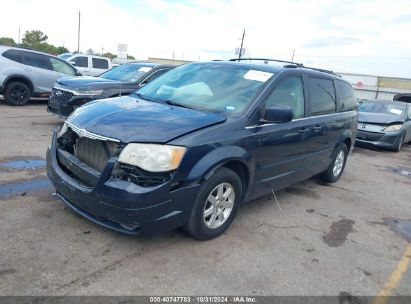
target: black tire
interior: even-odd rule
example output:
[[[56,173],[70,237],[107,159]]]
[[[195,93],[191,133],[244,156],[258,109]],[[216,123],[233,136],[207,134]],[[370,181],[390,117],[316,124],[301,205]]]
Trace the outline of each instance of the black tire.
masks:
[[[190,217],[184,228],[185,231],[194,238],[198,240],[208,240],[221,235],[231,224],[237,212],[242,200],[242,182],[238,175],[233,171],[227,168],[223,167],[217,170],[212,176],[203,182],[192,208]],[[221,226],[214,228],[207,227],[205,212],[208,203],[209,205],[208,197],[217,191],[216,188],[223,184],[232,186],[235,197],[233,200],[234,204],[229,214],[221,225]],[[227,209],[220,207],[220,209],[216,208],[218,210],[222,209],[222,212]],[[219,218],[217,214],[215,218]]]
[[[335,150],[333,154],[332,160],[328,169],[320,174],[319,177],[326,182],[331,183],[338,181],[342,174],[345,168],[346,163],[348,154],[348,150],[346,145],[344,144],[340,144]],[[334,168],[336,164],[337,157],[339,157],[341,152],[343,153],[343,161],[341,169],[335,171]]]
[[[11,105],[17,106],[21,106],[26,104],[29,102],[31,95],[31,90],[28,85],[22,82],[16,81],[15,81],[8,84],[7,85],[4,92],[4,97],[7,103]]]
[[[393,150],[396,152],[400,152],[401,149],[404,143],[405,135],[404,133],[400,138],[399,142],[397,144],[394,148]]]

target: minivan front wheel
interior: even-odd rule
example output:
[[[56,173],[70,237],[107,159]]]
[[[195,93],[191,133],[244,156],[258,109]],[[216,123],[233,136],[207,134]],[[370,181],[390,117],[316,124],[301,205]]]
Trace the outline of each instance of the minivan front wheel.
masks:
[[[193,206],[189,220],[184,227],[185,231],[198,240],[207,240],[221,235],[229,226],[233,220],[237,212],[242,199],[242,183],[238,175],[233,171],[227,168],[223,167],[215,172],[211,177],[203,182]]]
[[[10,104],[15,106],[19,106],[27,104],[29,102],[31,95],[31,91],[29,87],[24,83],[22,82],[16,81],[8,84],[5,89],[4,96],[6,102]]]
[[[345,167],[348,154],[348,150],[346,145],[345,144],[341,144],[335,149],[332,160],[327,170],[320,174],[320,178],[329,183],[333,183],[337,181],[341,176],[343,172]]]

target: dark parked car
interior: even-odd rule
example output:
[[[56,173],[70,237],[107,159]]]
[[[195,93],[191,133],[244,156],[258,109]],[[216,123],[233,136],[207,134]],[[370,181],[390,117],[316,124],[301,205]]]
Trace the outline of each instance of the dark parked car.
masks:
[[[61,199],[76,212],[94,222],[117,231],[129,234],[148,234],[159,233],[182,227],[195,238],[205,240],[221,235],[232,222],[241,203],[268,194],[318,174],[328,182],[336,182],[343,172],[348,154],[354,142],[357,125],[356,103],[351,85],[335,75],[291,64],[280,66],[217,61],[187,64],[174,69],[126,97],[108,99],[95,103],[90,103],[76,110],[68,119],[60,131],[54,134],[47,156],[47,172]]]
[[[358,118],[359,121],[356,142],[358,144],[375,146],[381,148],[387,148],[399,152],[404,143],[411,141],[411,105],[404,102],[394,101],[368,100],[361,104],[358,109],[359,113]]]
[[[155,79],[176,66],[166,65],[159,65],[151,63],[127,63],[114,68],[96,77],[89,76],[73,78],[66,78],[58,80],[54,87],[48,103],[48,111],[64,118],[70,115],[76,108],[81,106],[90,101],[117,96],[127,95],[144,85]]]

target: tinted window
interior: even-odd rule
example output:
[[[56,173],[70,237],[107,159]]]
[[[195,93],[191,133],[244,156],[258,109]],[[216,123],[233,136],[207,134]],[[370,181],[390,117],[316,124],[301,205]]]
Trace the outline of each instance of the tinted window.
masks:
[[[334,86],[332,80],[330,80],[319,78],[315,78],[309,77],[309,82],[308,80],[309,88],[310,103],[311,111],[311,115],[322,115],[326,114],[335,113],[336,109],[336,102]]]
[[[162,75],[166,72],[170,70],[171,69],[164,69],[156,71],[146,79],[144,81],[142,84],[146,84],[152,81]]]
[[[75,64],[75,66],[80,67],[86,67],[87,69],[88,65],[88,57],[80,56],[78,57],[76,57],[68,61],[73,61]]]
[[[267,99],[265,103],[266,108],[273,106],[287,106],[291,108],[294,114],[294,118],[299,118],[304,117],[304,98],[303,87],[301,77],[292,77],[281,81],[276,87]]]
[[[348,111],[355,110],[357,105],[356,100],[353,89],[351,85],[345,82],[338,80],[335,81],[335,82],[337,94],[341,103],[341,111]]]
[[[71,75],[76,75],[76,73],[74,69],[67,63],[61,60],[56,59],[54,58],[50,58],[50,60],[53,70],[59,73],[61,73]]]
[[[109,68],[108,63],[109,62],[105,59],[96,58],[92,58],[92,60],[93,68],[102,69],[107,69]]]
[[[35,53],[27,52],[23,52],[24,60],[24,64],[39,68],[46,69],[51,69],[48,58],[47,56]]]
[[[22,63],[22,52],[18,50],[10,49],[3,53],[3,56],[9,59],[17,62]]]

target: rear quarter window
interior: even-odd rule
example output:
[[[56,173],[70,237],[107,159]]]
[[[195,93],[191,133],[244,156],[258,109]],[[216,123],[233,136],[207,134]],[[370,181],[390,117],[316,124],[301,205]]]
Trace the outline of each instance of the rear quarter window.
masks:
[[[96,58],[92,58],[92,60],[93,68],[102,69],[107,69],[109,68],[108,61],[105,59]]]
[[[308,77],[309,94],[310,106],[310,112],[312,116],[331,114],[336,112],[336,99],[334,85],[332,80],[312,77]]]
[[[21,51],[13,49],[11,49],[6,51],[1,55],[6,58],[16,62],[21,63],[23,62],[23,58],[22,53]]]
[[[354,95],[354,91],[351,85],[343,81],[339,80],[335,80],[335,82],[336,92],[341,104],[341,111],[351,111],[356,109],[357,108],[357,104],[356,99]]]

